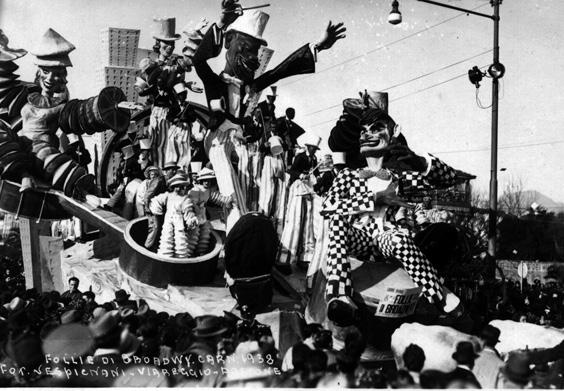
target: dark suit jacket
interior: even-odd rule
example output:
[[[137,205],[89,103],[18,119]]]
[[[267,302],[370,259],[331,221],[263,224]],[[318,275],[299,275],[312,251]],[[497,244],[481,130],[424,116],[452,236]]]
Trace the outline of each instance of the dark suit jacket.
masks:
[[[310,159],[306,153],[304,152],[297,155],[296,156],[289,171],[290,175],[290,184],[294,182],[295,180],[299,178],[300,174],[307,173],[313,168],[317,165],[317,159],[314,154]],[[314,171],[314,173],[316,176],[319,174]]]
[[[461,367],[457,367],[457,368],[448,374],[448,381],[458,380],[462,380],[470,382],[475,384],[476,388],[481,388],[481,386],[477,379],[472,371],[466,369]]]
[[[304,129],[291,120],[287,120],[285,116],[281,118],[277,119],[276,128],[277,134],[285,140],[289,140],[291,144],[287,147],[291,148],[297,144],[297,138],[305,133]]]
[[[212,100],[224,98],[228,103],[228,85],[211,68],[207,62],[208,59],[216,57],[220,54],[223,42],[223,30],[213,24],[208,30],[204,36],[193,58],[193,64],[198,75],[203,82],[208,103]],[[249,85],[250,89],[257,92],[262,90],[282,79],[291,76],[300,74],[311,73],[315,72],[315,63],[314,56],[308,44],[306,44],[294,52],[275,68],[266,72],[257,78]],[[236,124],[247,109],[241,104],[240,112],[233,115],[226,113],[226,117]],[[245,94],[244,85],[241,89],[241,102]]]

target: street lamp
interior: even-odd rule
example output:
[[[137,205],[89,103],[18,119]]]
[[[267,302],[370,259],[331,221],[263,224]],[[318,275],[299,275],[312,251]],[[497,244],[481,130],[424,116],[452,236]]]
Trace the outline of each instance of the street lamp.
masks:
[[[499,7],[503,0],[490,0],[493,10],[493,15],[490,15],[431,0],[418,0],[418,1],[464,12],[465,13],[484,17],[493,20],[494,25],[493,38],[493,61],[488,69],[487,74],[492,78],[492,100],[491,131],[491,153],[490,176],[489,201],[488,252],[494,264],[492,270],[495,270],[496,248],[497,199],[498,184],[497,179],[498,124],[499,84],[499,79],[503,77],[505,72],[505,67],[499,62]],[[480,71],[476,66],[469,71],[470,81],[478,87],[480,82],[485,74]],[[393,9],[392,12],[398,8],[393,6],[397,1],[392,2]]]

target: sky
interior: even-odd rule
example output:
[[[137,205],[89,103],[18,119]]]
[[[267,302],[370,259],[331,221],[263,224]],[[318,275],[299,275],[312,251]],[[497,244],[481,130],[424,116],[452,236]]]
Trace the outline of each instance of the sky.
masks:
[[[271,7],[262,10],[271,15],[263,37],[275,52],[270,64],[276,65],[302,44],[319,40],[329,20],[345,22],[348,37],[337,42],[331,50],[320,53],[315,74],[295,76],[278,82],[277,115],[282,116],[288,106],[296,108],[296,121],[309,132],[313,132],[323,138],[323,153],[331,129],[341,112],[343,99],[357,96],[364,89],[389,92],[389,112],[401,126],[411,148],[417,153],[432,152],[454,167],[476,175],[475,187],[487,194],[490,172],[491,81],[485,78],[478,91],[467,79],[467,70],[474,66],[487,66],[492,63],[493,22],[488,19],[412,0],[399,0],[404,22],[395,26],[386,23],[392,0],[242,0],[243,7],[271,2]],[[500,193],[507,182],[519,177],[527,189],[536,189],[556,201],[564,201],[564,109],[564,96],[561,92],[561,84],[564,79],[564,58],[560,46],[563,34],[564,2],[557,0],[504,0],[500,12],[500,59],[507,69],[501,84],[499,111],[499,149],[498,160]],[[149,48],[153,45],[154,17],[177,17],[177,32],[187,25],[193,26],[203,17],[216,22],[220,13],[220,0],[25,0],[0,0],[0,26],[9,38],[11,46],[29,48],[50,26],[78,47],[70,55],[74,65],[69,71],[69,89],[73,98],[86,98],[99,92],[98,73],[100,69],[100,30],[109,27],[141,29],[140,47]],[[493,12],[488,0],[441,0],[450,4],[488,14]],[[28,55],[18,61],[21,80],[33,80],[34,70],[32,55]],[[213,65],[218,71],[223,65],[223,53]],[[194,101],[203,102],[203,95],[194,95]]]

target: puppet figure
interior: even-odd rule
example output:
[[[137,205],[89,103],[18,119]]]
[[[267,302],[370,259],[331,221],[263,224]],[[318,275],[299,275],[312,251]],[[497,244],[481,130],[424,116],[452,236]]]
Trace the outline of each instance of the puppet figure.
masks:
[[[177,174],[169,181],[168,186],[171,191],[157,195],[150,201],[150,210],[153,215],[160,216],[164,215],[164,219],[157,254],[164,256],[180,258],[188,258],[194,250],[197,243],[190,243],[188,239],[191,231],[198,226],[198,220],[194,211],[194,207],[193,203],[186,193],[189,188],[190,183],[185,175]]]
[[[159,55],[156,62],[149,58],[141,59],[140,66],[143,77],[138,80],[136,87],[140,96],[151,96],[153,104],[147,136],[151,141],[153,153],[153,160],[159,167],[169,160],[179,161],[184,158],[189,164],[190,156],[190,122],[186,100],[187,96],[187,89],[198,93],[203,92],[192,83],[185,83],[185,74],[191,70],[191,57],[197,45],[201,35],[201,31],[206,25],[204,20],[189,36],[188,46],[184,47],[182,56],[173,54],[175,43],[181,36],[175,33],[176,18],[160,18],[155,20],[159,32],[154,36],[155,40],[153,51]]]
[[[210,131],[206,137],[205,144],[210,161],[217,173],[219,189],[226,196],[234,195],[236,204],[227,218],[227,232],[246,210],[246,199],[230,160],[234,151],[233,136],[238,135],[238,140],[243,140],[248,136],[252,136],[257,129],[251,122],[250,117],[245,117],[246,109],[245,97],[251,94],[258,93],[281,79],[294,75],[314,72],[317,52],[331,48],[336,41],[344,37],[345,28],[340,24],[334,25],[329,23],[324,36],[319,43],[304,45],[288,57],[278,66],[255,79],[255,74],[259,66],[258,52],[261,46],[266,46],[267,42],[262,37],[269,15],[256,10],[243,12],[238,0],[223,0],[222,5],[223,10],[220,22],[212,25],[206,33],[193,59],[195,69],[203,83],[208,104],[213,113],[210,123]],[[206,61],[220,54],[224,43],[226,50],[226,66],[221,74],[217,75]]]
[[[0,126],[0,146],[4,147],[0,163],[3,178],[21,181],[20,191],[25,191],[36,187],[36,178],[58,190],[63,190],[67,196],[77,196],[95,192],[94,177],[87,173],[86,166],[89,158],[78,135],[107,130],[110,125],[104,121],[115,114],[129,123],[129,114],[121,114],[118,107],[121,91],[113,86],[100,92],[106,96],[98,102],[96,97],[81,101],[69,100],[67,86],[67,67],[73,66],[68,54],[75,49],[74,45],[52,29],[48,29],[31,51],[35,58],[34,62],[38,67],[34,85],[21,83],[13,73],[18,67],[11,61],[22,56],[26,51],[15,51],[7,47],[8,40],[0,29],[0,74],[0,111],[2,118],[8,122],[15,123],[21,114],[22,128],[17,137],[7,126]],[[67,137],[62,137],[67,144],[66,153],[60,153],[61,141],[56,133],[60,129]],[[117,128],[122,128],[118,121],[112,121]]]
[[[396,224],[396,212],[402,207],[410,207],[398,197],[409,188],[426,189],[447,187],[457,183],[456,171],[435,157],[426,158],[417,155],[406,146],[394,143],[399,135],[399,128],[387,112],[387,96],[385,108],[367,108],[360,117],[361,132],[359,138],[360,150],[367,163],[367,167],[360,169],[343,169],[336,177],[323,202],[322,214],[329,222],[326,296],[328,303],[328,318],[339,325],[353,324],[358,314],[357,308],[352,300],[353,290],[351,278],[351,269],[348,256],[353,255],[361,260],[368,260],[372,257],[394,259],[400,262],[415,284],[421,287],[425,297],[443,311],[457,317],[462,312],[460,300],[443,286],[443,279],[438,276],[435,268],[416,245],[410,232]],[[382,166],[385,154],[392,154],[397,160],[410,165],[411,171],[389,170]]]

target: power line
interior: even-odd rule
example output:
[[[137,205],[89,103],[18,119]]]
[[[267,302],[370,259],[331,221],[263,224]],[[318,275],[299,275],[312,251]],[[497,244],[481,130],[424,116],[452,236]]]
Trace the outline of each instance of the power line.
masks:
[[[365,56],[386,48],[403,41],[411,38],[441,25],[449,22],[466,14],[465,12],[460,14],[444,20],[438,23],[417,31],[413,33],[396,40],[380,46],[376,48],[370,50],[364,53],[350,58],[339,63],[335,64],[323,69],[307,75],[303,77],[289,81],[280,85],[281,87],[293,84],[300,81],[327,71],[348,63],[356,60]],[[472,11],[483,7],[488,4],[483,4],[479,6],[472,9]]]
[[[559,144],[564,143],[564,140],[554,140],[556,141],[551,141],[535,143],[530,143],[511,145],[503,146],[499,146],[498,149],[510,149],[537,146],[552,144]],[[488,147],[483,148],[471,149],[460,150],[440,151],[432,152],[430,153],[437,154],[459,153],[468,152],[477,152],[488,151],[492,148]]]
[[[457,79],[463,77],[467,76],[467,73],[463,73],[451,78],[446,80],[429,86],[424,88],[402,96],[389,101],[392,102],[397,101],[411,96],[425,91]],[[331,122],[338,120],[338,118],[334,118],[327,120],[310,126],[310,128],[316,127]],[[482,69],[486,67],[487,66],[481,66],[480,69]]]
[[[388,91],[392,89],[396,88],[420,79],[434,74],[465,62],[480,56],[488,53],[492,51],[492,49],[487,50],[467,58],[458,61],[442,67],[432,71],[402,82],[391,86],[381,90],[382,91]],[[308,116],[334,108],[341,106],[341,103],[333,105],[305,114],[305,116]]]

